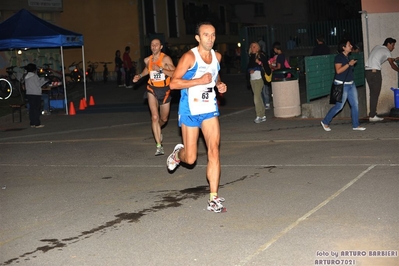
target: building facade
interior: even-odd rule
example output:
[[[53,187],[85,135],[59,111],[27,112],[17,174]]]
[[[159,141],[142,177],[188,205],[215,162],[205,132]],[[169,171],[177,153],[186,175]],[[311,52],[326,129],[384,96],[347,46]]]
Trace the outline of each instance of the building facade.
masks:
[[[84,35],[85,56],[86,66],[90,62],[112,62],[108,66],[112,70],[116,50],[120,50],[122,54],[126,46],[130,46],[132,60],[137,61],[140,69],[144,57],[150,54],[149,43],[152,38],[160,38],[168,48],[167,50],[176,63],[182,54],[196,44],[194,37],[196,24],[200,21],[211,21],[217,29],[217,38],[214,48],[224,54],[235,56],[238,43],[251,40],[242,40],[240,32],[244,26],[288,24],[312,22],[330,18],[336,16],[333,11],[337,9],[337,4],[345,1],[330,0],[326,3],[318,0],[226,0],[215,1],[211,0],[116,0],[110,1],[88,0],[1,0],[0,5],[0,21],[7,19],[23,7],[43,19],[64,28]],[[47,63],[47,59],[52,58],[56,68],[59,61],[57,52],[53,50],[47,51],[42,49],[41,51],[28,51],[22,57],[12,51],[0,52],[0,74],[6,66],[14,64],[24,65],[27,61],[35,60],[37,64]],[[78,62],[82,60],[81,50],[77,49],[64,49],[66,67],[73,62]],[[357,3],[361,0],[347,0],[348,3]],[[102,71],[100,66],[96,71]]]
[[[139,62],[139,68],[143,58],[150,54],[149,45],[151,38],[160,38],[168,47],[172,57],[177,61],[181,54],[197,44],[194,38],[196,24],[200,21],[211,21],[217,29],[217,40],[214,48],[220,51],[233,50],[239,40],[239,28],[244,24],[235,14],[235,4],[244,2],[248,5],[254,7],[256,1],[241,1],[223,0],[219,1],[205,0],[201,1],[185,0],[117,0],[109,1],[87,0],[1,0],[0,5],[0,22],[5,20],[21,9],[24,8],[41,18],[56,25],[78,33],[83,34],[86,66],[90,62],[113,62],[108,66],[112,70],[116,50],[120,50],[122,55],[126,46],[130,47],[132,60]],[[49,51],[45,49],[24,52],[21,56],[11,50],[0,53],[0,73],[6,67],[12,65],[25,65],[29,61],[33,60],[38,64],[59,62],[56,49]],[[67,66],[73,62],[78,62],[82,60],[81,50],[65,48],[64,53],[65,65]],[[45,61],[52,57],[52,62]]]

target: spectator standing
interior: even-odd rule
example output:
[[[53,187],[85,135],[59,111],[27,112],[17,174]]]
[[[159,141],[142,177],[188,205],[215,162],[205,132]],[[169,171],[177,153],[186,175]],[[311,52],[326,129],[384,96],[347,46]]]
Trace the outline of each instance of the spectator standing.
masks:
[[[126,88],[132,88],[133,86],[131,85],[133,72],[133,63],[129,54],[130,52],[130,48],[131,47],[127,46],[125,47],[125,51],[123,55],[123,61],[125,72],[125,84]]]
[[[125,72],[122,59],[121,60],[121,55],[120,50],[117,50],[115,53],[115,70],[117,74],[117,83],[118,87],[124,87],[125,85],[126,84],[122,84],[122,77],[125,78],[124,75]]]
[[[262,98],[262,91],[265,83],[264,80],[262,68],[263,65],[268,65],[267,57],[262,52],[258,43],[254,42],[250,44],[248,65],[247,66],[247,73],[248,73],[251,86],[253,94],[254,103],[255,107],[256,117],[254,121],[256,123],[260,123],[266,121],[265,110],[265,103]]]
[[[268,62],[270,63],[269,67],[270,67],[272,71],[281,69],[290,68],[290,67],[285,55],[284,56],[281,46],[282,45],[278,42],[277,42],[273,44],[273,50],[276,55]],[[282,74],[273,74],[273,79],[284,79],[286,75]],[[288,72],[287,77],[291,77],[291,74],[289,73]]]
[[[263,40],[261,36],[258,38],[258,43],[260,47],[260,50],[264,53],[266,53],[266,44],[264,40]]]
[[[328,126],[337,113],[341,111],[345,104],[348,99],[351,110],[352,128],[356,131],[363,131],[367,129],[359,125],[358,102],[358,98],[357,89],[354,80],[353,68],[357,61],[353,59],[350,60],[349,55],[352,50],[352,46],[350,42],[344,39],[339,42],[338,46],[338,50],[339,54],[335,56],[334,62],[335,70],[334,84],[344,84],[343,90],[342,101],[340,102],[336,102],[334,106],[330,109],[325,117],[321,122],[322,127],[326,131],[331,131],[331,128]]]
[[[384,41],[383,45],[379,45],[374,47],[371,52],[365,64],[365,77],[369,86],[369,96],[370,100],[369,105],[370,110],[369,115],[369,121],[374,122],[382,121],[384,119],[377,116],[376,111],[379,97],[381,90],[382,83],[381,66],[385,61],[388,61],[392,69],[399,72],[399,67],[395,64],[394,60],[399,60],[399,57],[393,59],[391,52],[395,49],[396,40],[389,37]]]
[[[218,197],[218,192],[221,172],[220,155],[220,135],[219,112],[216,98],[215,85],[219,93],[224,93],[228,90],[225,83],[221,82],[219,72],[222,55],[212,49],[216,38],[216,32],[214,26],[208,22],[204,22],[197,25],[195,38],[199,45],[186,52],[180,59],[170,83],[171,89],[180,90],[181,94],[179,106],[179,125],[181,128],[183,144],[177,144],[167,160],[167,168],[172,171],[182,162],[189,164],[194,164],[197,158],[198,138],[201,130],[206,143],[208,159],[206,173],[210,191],[207,210],[219,213],[225,210],[223,204],[224,198]]]
[[[327,55],[330,54],[330,48],[325,44],[324,37],[323,35],[318,35],[318,36],[316,39],[317,44],[313,49],[311,56]]]
[[[30,126],[33,128],[41,128],[45,126],[41,124],[40,118],[41,114],[42,87],[48,82],[44,78],[40,78],[36,73],[37,69],[35,64],[30,63],[26,67],[27,73],[25,77],[25,81],[26,95],[29,105],[29,112]]]
[[[291,35],[289,39],[287,42],[287,49],[290,50],[294,49],[296,47],[296,43]]]
[[[170,57],[162,52],[161,51],[163,47],[159,39],[153,39],[151,42],[151,48],[152,54],[144,59],[145,67],[139,75],[135,75],[132,82],[134,83],[144,76],[149,75],[147,90],[147,97],[152,119],[152,130],[156,144],[156,149],[155,156],[162,155],[165,153],[162,144],[162,137],[161,130],[168,120],[170,111],[171,91],[169,86],[170,82],[170,77],[174,74],[175,67]]]

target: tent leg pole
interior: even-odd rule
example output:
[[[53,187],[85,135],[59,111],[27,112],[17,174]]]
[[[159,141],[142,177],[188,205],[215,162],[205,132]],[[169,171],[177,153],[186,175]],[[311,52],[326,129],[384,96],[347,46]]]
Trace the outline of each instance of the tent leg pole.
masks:
[[[84,86],[84,96],[87,101],[86,85],[86,76],[85,61],[84,46],[83,44],[82,47],[82,54],[83,66],[83,70]]]
[[[69,114],[68,105],[66,89],[65,71],[64,60],[63,52],[63,48],[61,45],[60,49],[61,47],[61,57],[62,67],[63,79],[64,95],[64,100],[65,104],[66,114],[67,115]]]

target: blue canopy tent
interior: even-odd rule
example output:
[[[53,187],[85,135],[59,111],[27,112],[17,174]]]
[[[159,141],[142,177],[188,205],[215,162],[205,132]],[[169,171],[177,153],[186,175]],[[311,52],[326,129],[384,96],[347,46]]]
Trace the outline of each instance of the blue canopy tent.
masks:
[[[61,50],[61,58],[63,78],[63,83],[65,99],[66,113],[68,115],[68,109],[66,88],[64,64],[63,47],[81,47],[83,62],[85,62],[84,55],[83,35],[59,27],[39,18],[23,8],[21,10],[0,24],[0,50],[35,48],[52,48],[59,47]],[[84,95],[87,99],[86,90],[86,78],[84,74]],[[85,73],[85,64],[83,64],[83,73]]]

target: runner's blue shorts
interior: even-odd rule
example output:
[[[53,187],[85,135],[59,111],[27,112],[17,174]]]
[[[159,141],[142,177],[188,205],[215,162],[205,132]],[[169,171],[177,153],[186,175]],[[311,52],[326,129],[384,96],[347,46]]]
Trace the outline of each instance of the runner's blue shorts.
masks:
[[[211,118],[219,116],[219,112],[217,111],[209,113],[196,115],[179,115],[179,119],[178,117],[179,123],[180,128],[182,124],[183,124],[190,127],[197,127],[201,128],[201,125],[203,121]]]

